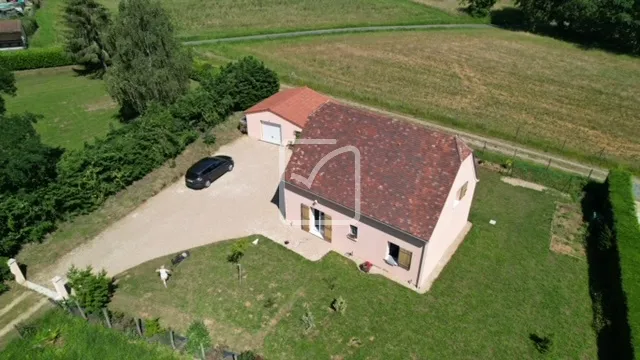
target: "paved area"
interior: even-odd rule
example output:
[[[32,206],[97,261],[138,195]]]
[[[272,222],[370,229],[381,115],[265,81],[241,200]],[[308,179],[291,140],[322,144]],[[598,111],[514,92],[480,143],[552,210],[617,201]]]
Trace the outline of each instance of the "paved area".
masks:
[[[279,161],[279,147],[274,145],[244,137],[222,148],[217,153],[231,156],[236,164],[233,171],[224,175],[207,189],[193,190],[186,188],[182,179],[167,188],[121,220],[111,226],[96,238],[60,259],[54,267],[55,271],[45,275],[49,279],[56,275],[63,275],[72,264],[82,267],[90,265],[97,269],[105,268],[109,275],[114,275],[152,259],[195,247],[254,234],[262,234],[282,244],[289,240],[288,247],[311,260],[318,260],[329,251],[329,244],[301,230],[287,225],[282,221],[278,207],[272,202],[280,180]]]

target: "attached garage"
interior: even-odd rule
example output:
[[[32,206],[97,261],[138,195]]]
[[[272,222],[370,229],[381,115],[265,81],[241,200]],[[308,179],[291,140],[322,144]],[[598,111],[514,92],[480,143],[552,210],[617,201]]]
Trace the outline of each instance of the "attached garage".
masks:
[[[249,136],[262,141],[283,146],[294,141],[296,137],[297,133],[301,132],[309,116],[318,108],[330,99],[306,87],[285,90],[275,94],[250,108],[245,113],[246,117],[247,131]]]

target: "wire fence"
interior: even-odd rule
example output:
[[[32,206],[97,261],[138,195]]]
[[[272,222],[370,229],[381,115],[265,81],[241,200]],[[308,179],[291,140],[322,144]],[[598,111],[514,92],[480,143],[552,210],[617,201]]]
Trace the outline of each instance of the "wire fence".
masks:
[[[186,353],[189,340],[186,336],[179,334],[170,328],[164,329],[155,325],[158,319],[145,319],[129,316],[124,313],[103,308],[99,313],[89,313],[72,300],[61,302],[50,300],[55,306],[65,310],[71,316],[81,318],[93,324],[97,324],[121,333],[131,338],[162,346],[168,347],[179,353]],[[197,350],[189,354],[200,360],[238,360],[239,354],[229,350],[226,346],[206,346],[201,343],[192,347]],[[39,330],[35,324],[27,324],[14,327],[20,338],[25,338],[35,335]]]

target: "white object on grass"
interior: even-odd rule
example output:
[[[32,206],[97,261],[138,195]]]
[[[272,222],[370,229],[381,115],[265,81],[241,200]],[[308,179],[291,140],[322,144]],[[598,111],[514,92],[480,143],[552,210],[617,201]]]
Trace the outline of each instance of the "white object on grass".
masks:
[[[496,225],[496,220],[493,220],[493,219],[488,222],[492,225]]]
[[[156,269],[156,272],[160,273],[160,277],[165,287],[166,289],[167,287],[167,282],[166,282],[169,277],[170,273],[171,275],[171,270],[165,268],[163,264],[159,269]]]
[[[252,243],[253,245],[257,245],[259,241],[259,238],[256,238]]]

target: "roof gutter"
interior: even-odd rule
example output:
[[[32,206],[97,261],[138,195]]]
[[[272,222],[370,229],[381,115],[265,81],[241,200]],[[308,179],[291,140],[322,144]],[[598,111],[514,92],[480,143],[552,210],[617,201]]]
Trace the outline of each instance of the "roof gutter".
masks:
[[[382,221],[374,218],[370,216],[360,213],[360,216],[364,217],[374,222],[399,232],[417,240],[421,241],[425,243],[429,243],[429,241],[418,237],[414,235]],[[335,205],[338,207],[346,209],[355,213],[355,209],[351,209],[345,206],[323,197],[309,190],[304,189],[297,185],[287,181],[283,180],[284,184],[291,186],[304,192],[306,192],[317,197],[317,198]]]

